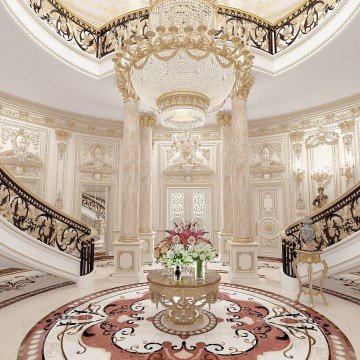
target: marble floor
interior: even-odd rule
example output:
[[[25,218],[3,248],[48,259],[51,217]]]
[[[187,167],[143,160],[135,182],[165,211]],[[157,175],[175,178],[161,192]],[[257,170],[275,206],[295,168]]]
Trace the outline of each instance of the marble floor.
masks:
[[[127,284],[111,278],[113,260],[109,258],[96,262],[96,281],[93,289],[77,289],[75,285],[70,284],[66,281],[47,274],[43,274],[35,271],[28,271],[0,269],[0,319],[1,323],[0,332],[0,360],[7,360],[17,359],[19,348],[25,336],[38,322],[52,311],[70,302],[93,293]],[[359,302],[360,298],[359,290],[360,273],[338,275],[328,278],[326,282],[328,306],[322,304],[320,298],[316,299],[315,306],[316,311],[323,315],[333,323],[344,333],[351,343],[355,351],[356,356],[360,359],[360,338],[358,331],[360,312]],[[296,299],[296,293],[283,290],[280,285],[280,262],[262,259],[259,264],[260,283],[255,287],[265,292],[271,292],[292,299]],[[223,283],[228,283],[228,264],[214,263],[208,267],[218,271],[221,276]],[[147,264],[144,268],[143,282],[145,282],[148,271],[159,266]],[[308,300],[302,296],[301,303],[308,306]],[[315,359],[329,359],[320,353]],[[348,359],[340,354],[333,359]],[[82,359],[89,358],[85,356],[77,358]],[[31,356],[23,358],[31,360]],[[264,358],[259,356],[259,360]]]

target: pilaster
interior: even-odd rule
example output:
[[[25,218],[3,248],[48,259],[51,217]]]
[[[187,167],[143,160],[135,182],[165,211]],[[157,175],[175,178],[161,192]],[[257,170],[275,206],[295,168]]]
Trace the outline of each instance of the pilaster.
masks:
[[[59,209],[64,209],[64,201],[63,201],[65,194],[64,195],[66,183],[65,175],[67,166],[67,150],[68,146],[69,132],[61,129],[57,129],[55,133],[56,135],[57,152],[56,163],[56,177],[55,194],[55,198],[54,205]]]
[[[143,258],[142,257],[143,262],[154,262],[153,255],[155,233],[152,229],[152,132],[156,122],[156,117],[148,114],[141,114],[139,119],[140,123],[140,195],[139,218],[139,236],[140,240],[144,241],[142,254]]]

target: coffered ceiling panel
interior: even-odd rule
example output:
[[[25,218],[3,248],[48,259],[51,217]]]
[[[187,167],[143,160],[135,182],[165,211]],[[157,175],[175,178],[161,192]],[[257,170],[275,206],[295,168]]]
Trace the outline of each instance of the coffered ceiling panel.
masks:
[[[60,2],[79,17],[98,27],[102,26],[107,22],[127,12],[148,6],[149,2],[148,0],[61,0]],[[225,5],[241,9],[248,12],[253,13],[271,22],[276,20],[287,14],[305,1],[303,0],[219,0],[217,4]]]

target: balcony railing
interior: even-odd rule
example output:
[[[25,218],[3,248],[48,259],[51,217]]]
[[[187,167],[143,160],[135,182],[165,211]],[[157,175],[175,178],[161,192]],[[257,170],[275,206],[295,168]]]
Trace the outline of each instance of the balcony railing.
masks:
[[[360,230],[360,182],[351,189],[335,201],[316,212],[310,216],[313,222],[313,226],[316,230],[316,241],[318,245],[318,250],[328,247],[337,243],[352,234]],[[303,222],[299,221],[286,228],[282,235],[283,272],[290,277],[296,277],[292,268],[292,263],[296,256],[295,250],[302,248],[302,242],[300,236],[300,230]]]
[[[91,227],[68,215],[60,211],[37,196],[27,189],[19,182],[0,164],[0,215],[20,230],[46,245],[51,246],[67,254],[80,258],[82,264],[87,264],[81,269],[82,275],[86,275],[89,270],[93,269],[93,254],[91,251],[94,245],[94,236]]]
[[[148,9],[144,8],[119,17],[99,28],[93,26],[80,18],[67,9],[56,0],[26,0],[33,11],[64,40],[72,44],[80,50],[92,55],[97,58],[101,58],[115,51],[119,35],[128,28],[136,35],[138,23],[140,23],[142,33],[145,34],[148,26]],[[218,6],[218,15],[226,18],[226,30],[233,33],[235,28],[241,27],[249,30],[251,45],[256,48],[272,55],[276,54],[289,47],[304,36],[308,34],[320,24],[335,8],[342,0],[309,0],[290,14],[279,21],[273,24],[255,15],[236,9],[224,6]]]

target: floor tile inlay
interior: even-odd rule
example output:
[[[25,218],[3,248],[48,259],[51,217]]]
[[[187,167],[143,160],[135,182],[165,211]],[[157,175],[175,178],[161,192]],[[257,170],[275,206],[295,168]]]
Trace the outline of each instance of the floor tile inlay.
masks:
[[[344,334],[331,322],[321,314],[303,305],[277,294],[258,289],[231,284],[220,284],[218,301],[212,306],[210,311],[204,310],[202,324],[196,324],[192,327],[173,327],[165,320],[163,307],[157,308],[151,301],[147,282],[104,290],[74,301],[55,310],[36,324],[24,339],[18,354],[18,360],[58,360],[63,359],[80,360],[84,359],[109,360],[119,359],[130,360],[179,360],[183,359],[196,360],[236,360],[247,359],[276,360],[355,359],[354,351]]]

